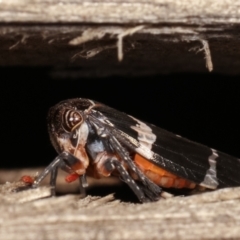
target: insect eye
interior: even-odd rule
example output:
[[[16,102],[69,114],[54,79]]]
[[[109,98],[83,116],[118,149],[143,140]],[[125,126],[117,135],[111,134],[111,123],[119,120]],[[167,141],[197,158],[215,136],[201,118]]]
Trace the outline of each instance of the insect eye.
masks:
[[[83,117],[82,116],[79,112],[72,110],[68,110],[63,113],[62,125],[65,131],[66,130],[67,132],[71,132],[79,126],[80,126],[83,121]]]

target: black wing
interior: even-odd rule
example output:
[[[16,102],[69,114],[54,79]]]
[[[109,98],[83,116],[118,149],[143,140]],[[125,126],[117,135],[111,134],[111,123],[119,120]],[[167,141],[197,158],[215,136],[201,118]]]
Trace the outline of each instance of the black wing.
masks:
[[[102,113],[114,127],[115,134],[121,142],[129,147],[134,151],[146,158],[151,162],[164,169],[178,176],[186,179],[203,186],[214,189],[218,187],[240,186],[240,160],[236,158],[223,153],[169,132],[151,124],[145,123],[126,114],[106,106],[102,105],[97,105],[93,108]]]

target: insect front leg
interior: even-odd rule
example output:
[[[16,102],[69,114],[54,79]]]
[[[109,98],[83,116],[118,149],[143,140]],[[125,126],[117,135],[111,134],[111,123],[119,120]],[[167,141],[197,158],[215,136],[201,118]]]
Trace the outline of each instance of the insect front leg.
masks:
[[[30,186],[22,187],[15,189],[15,191],[20,191],[25,190],[31,188],[37,188],[40,184],[45,178],[49,173],[50,175],[50,180],[51,192],[51,196],[55,196],[56,192],[56,181],[59,167],[65,171],[70,173],[71,168],[70,167],[68,163],[72,163],[78,161],[78,159],[71,154],[65,151],[61,153],[48,165],[34,181]],[[86,183],[85,176],[80,176],[80,182],[85,188],[87,184]]]

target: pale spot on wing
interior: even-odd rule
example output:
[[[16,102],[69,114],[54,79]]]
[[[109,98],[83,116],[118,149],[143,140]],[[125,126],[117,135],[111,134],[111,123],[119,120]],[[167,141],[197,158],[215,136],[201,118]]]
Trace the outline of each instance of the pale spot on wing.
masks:
[[[205,177],[202,183],[199,184],[202,186],[204,186],[213,189],[217,188],[218,184],[219,185],[217,177],[216,164],[217,164],[216,160],[219,156],[216,150],[215,149],[211,149],[212,151],[212,155],[210,155],[208,159],[210,166],[206,173]]]
[[[138,140],[141,146],[144,146],[150,149],[151,151],[152,147],[152,146],[156,140],[156,135],[153,133],[151,128],[146,124],[135,118],[131,116],[129,116],[133,119],[138,123],[136,126],[132,126],[130,127],[138,133]]]

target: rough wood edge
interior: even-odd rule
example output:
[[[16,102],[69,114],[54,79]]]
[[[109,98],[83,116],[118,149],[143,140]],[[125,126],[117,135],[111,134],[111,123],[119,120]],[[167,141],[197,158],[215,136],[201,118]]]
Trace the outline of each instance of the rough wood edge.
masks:
[[[1,213],[0,220],[0,239],[65,239],[70,237],[72,239],[239,239],[240,235],[239,225],[240,221],[239,210],[240,188],[229,188],[187,197],[177,197],[153,203],[143,204],[138,204],[124,203],[114,199],[113,195],[108,195],[102,198],[89,196],[80,200],[78,195],[66,195],[61,197],[49,198],[41,198],[48,195],[49,188],[44,187],[19,193],[9,193],[10,187],[15,187],[17,183],[8,183],[0,186],[0,199],[1,203],[0,208]]]
[[[60,22],[71,23],[121,23],[134,23],[138,24],[151,23],[167,23],[200,24],[214,24],[219,23],[223,24],[238,23],[240,22],[238,7],[238,1],[230,0],[204,0],[200,1],[196,0],[191,1],[185,0],[178,0],[174,1],[170,0],[150,0],[152,1],[134,0],[122,1],[116,0],[110,2],[106,0],[87,0],[83,1],[79,0],[73,1],[63,0],[59,1],[55,0],[42,1],[38,0],[24,0],[20,1],[14,0],[1,0],[0,18],[0,22],[23,22],[54,23]]]

